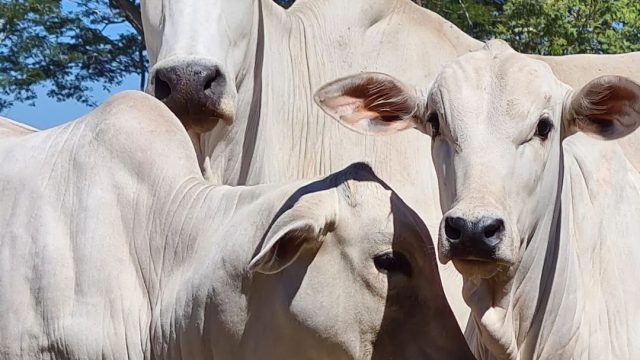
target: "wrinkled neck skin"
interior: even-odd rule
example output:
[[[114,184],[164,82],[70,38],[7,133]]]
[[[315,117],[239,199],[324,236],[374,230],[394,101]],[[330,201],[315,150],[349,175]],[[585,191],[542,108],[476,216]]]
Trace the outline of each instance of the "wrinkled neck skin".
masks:
[[[239,95],[236,107],[237,115],[233,125],[219,124],[214,130],[201,135],[199,147],[202,154],[210,158],[212,177],[228,184],[252,184],[313,177],[328,174],[358,160],[369,160],[377,171],[392,171],[387,164],[389,155],[384,149],[394,145],[404,150],[403,154],[419,154],[423,168],[429,165],[429,141],[413,132],[387,138],[364,137],[345,129],[325,115],[313,102],[313,93],[323,84],[333,79],[365,70],[389,71],[392,75],[403,71],[400,77],[419,87],[427,85],[441,65],[459,54],[480,46],[475,40],[455,34],[461,38],[448,39],[447,48],[438,50],[438,59],[411,51],[404,45],[397,44],[397,37],[407,38],[408,42],[428,41],[432,38],[442,40],[441,20],[433,14],[404,1],[395,0],[317,1],[300,1],[286,11],[270,1],[255,1],[252,35],[245,63],[236,78]],[[409,30],[403,21],[427,21],[417,30]],[[405,63],[399,71],[398,58],[415,63],[415,70]],[[398,47],[393,57],[386,56],[386,51],[394,51]]]
[[[566,139],[557,158],[562,160],[553,166],[559,177],[553,196],[543,200],[549,205],[532,233],[519,266],[487,280],[464,279],[463,296],[472,309],[472,315],[465,335],[478,359],[570,359],[637,358],[640,348],[636,340],[640,330],[637,324],[640,312],[635,305],[640,298],[640,290],[637,281],[628,276],[630,266],[635,274],[640,268],[635,260],[630,264],[623,259],[637,259],[640,253],[637,243],[638,225],[627,226],[628,220],[618,224],[614,219],[635,214],[640,206],[638,173],[615,142],[604,142],[579,133]],[[605,209],[612,214],[602,221]],[[602,189],[603,180],[610,188]]]
[[[150,327],[151,354],[153,358],[190,359],[248,359],[258,345],[254,343],[243,343],[243,335],[250,331],[257,332],[257,324],[248,317],[250,311],[253,317],[261,314],[261,307],[249,305],[254,291],[258,291],[251,276],[246,269],[273,217],[282,203],[301,184],[293,184],[275,191],[269,186],[246,188],[213,187],[193,178],[181,184],[168,204],[155,207],[159,213],[172,215],[152,225],[161,233],[157,241],[136,242],[137,251],[151,251],[151,263],[141,265],[141,273],[148,290],[152,315]],[[278,302],[271,300],[268,312],[287,311],[278,307]],[[277,337],[275,329],[286,327],[270,323],[271,333]],[[264,301],[268,301],[267,295],[280,292],[271,287],[265,294]],[[250,340],[258,342],[266,337],[252,336]],[[248,227],[247,221],[253,222]]]
[[[200,151],[209,158],[211,178],[226,184],[257,184],[324,176],[356,161],[365,161],[405,199],[419,199],[411,205],[424,217],[432,218],[430,229],[435,230],[440,217],[435,173],[430,164],[430,148],[428,139],[416,131],[385,137],[368,137],[349,131],[327,116],[313,102],[313,93],[329,80],[367,70],[383,71],[395,75],[418,88],[427,86],[443,63],[481,44],[465,35],[444,31],[446,23],[434,14],[405,1],[396,0],[316,1],[300,1],[286,11],[269,1],[255,1],[254,32],[251,39],[247,59],[237,83],[239,94],[236,108],[237,116],[233,124],[218,124],[216,128],[200,136]],[[425,42],[441,43],[447,34],[442,49],[438,49],[438,57],[428,56],[434,50],[416,45]],[[408,40],[400,45],[398,37]],[[395,56],[386,56],[391,51]]]

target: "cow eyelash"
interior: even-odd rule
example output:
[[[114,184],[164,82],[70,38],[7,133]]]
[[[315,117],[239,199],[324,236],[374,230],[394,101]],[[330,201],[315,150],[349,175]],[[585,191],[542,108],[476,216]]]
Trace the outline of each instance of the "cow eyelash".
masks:
[[[426,121],[427,124],[430,124],[432,131],[432,137],[436,137],[440,132],[440,121],[438,113],[434,111],[429,114],[428,115]]]
[[[542,117],[541,117],[537,124],[536,129],[535,136],[539,137],[542,141],[547,140],[547,139],[551,131],[553,130],[554,126],[552,122],[548,117],[544,116]]]

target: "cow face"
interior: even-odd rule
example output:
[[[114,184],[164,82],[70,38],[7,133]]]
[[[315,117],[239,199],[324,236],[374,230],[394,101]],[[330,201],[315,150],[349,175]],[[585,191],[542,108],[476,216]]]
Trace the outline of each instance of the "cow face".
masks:
[[[295,205],[276,220],[250,265],[258,288],[270,290],[252,295],[263,304],[269,303],[268,314],[287,323],[290,354],[270,354],[272,358],[300,357],[311,349],[323,349],[314,352],[314,358],[366,359],[411,358],[472,358],[447,302],[441,287],[432,244],[428,231],[418,216],[392,192],[371,175],[359,176],[362,181],[346,180],[331,193],[306,194],[297,200]],[[272,333],[260,336],[268,343],[273,343],[264,337],[283,335]]]
[[[519,262],[531,237],[543,221],[549,221],[548,213],[552,211],[558,189],[561,161],[561,140],[576,131],[584,131],[605,139],[616,139],[634,131],[640,122],[640,86],[625,78],[611,76],[596,79],[575,92],[557,79],[546,64],[517,53],[502,41],[492,41],[481,51],[465,55],[444,68],[432,85],[426,102],[396,80],[379,74],[362,74],[339,80],[323,87],[316,95],[316,101],[331,115],[349,127],[364,133],[393,133],[403,129],[416,128],[432,136],[432,156],[439,179],[441,206],[444,214],[439,233],[439,258],[443,264],[451,260],[463,276],[486,278],[499,274],[508,274]]]
[[[529,238],[544,216],[553,206],[558,183],[563,106],[569,88],[557,80],[546,63],[530,60],[498,42],[481,51],[464,56],[443,70],[432,87],[428,99],[428,110],[425,118],[435,130],[432,135],[433,158],[440,184],[444,217],[441,223],[439,239],[439,258],[445,263],[452,259],[457,269],[464,275],[488,278],[519,263]]]
[[[147,91],[163,101],[181,120],[187,128],[199,131],[206,131],[216,124],[218,120],[230,121],[234,118],[236,91],[235,82],[248,49],[248,44],[252,29],[255,2],[251,0],[142,0],[141,5],[145,36],[145,41],[151,66]]]

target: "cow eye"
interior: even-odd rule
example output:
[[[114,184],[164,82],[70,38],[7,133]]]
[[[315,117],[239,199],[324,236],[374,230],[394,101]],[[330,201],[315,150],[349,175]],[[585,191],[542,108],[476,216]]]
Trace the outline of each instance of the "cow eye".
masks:
[[[550,119],[546,117],[542,117],[538,122],[535,135],[540,138],[540,139],[545,140],[547,139],[554,126]]]
[[[440,127],[440,122],[438,113],[434,111],[429,114],[427,118],[426,122],[431,125],[432,133],[432,137],[436,137],[439,133]]]
[[[376,267],[380,272],[384,272],[388,274],[400,274],[404,275],[408,277],[412,275],[412,268],[410,263],[404,254],[396,251],[390,251],[385,253],[375,256],[373,260]]]

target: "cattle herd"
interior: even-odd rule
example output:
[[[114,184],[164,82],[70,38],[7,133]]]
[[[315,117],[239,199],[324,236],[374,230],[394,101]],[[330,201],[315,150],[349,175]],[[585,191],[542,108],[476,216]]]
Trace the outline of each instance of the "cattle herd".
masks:
[[[84,117],[44,132],[0,117],[0,359],[274,359],[640,359],[640,239],[640,109],[640,53],[550,57],[520,54],[503,41],[478,42],[435,14],[407,0],[299,0],[287,11],[268,0],[141,0],[141,11],[151,71],[146,92],[118,93]]]

